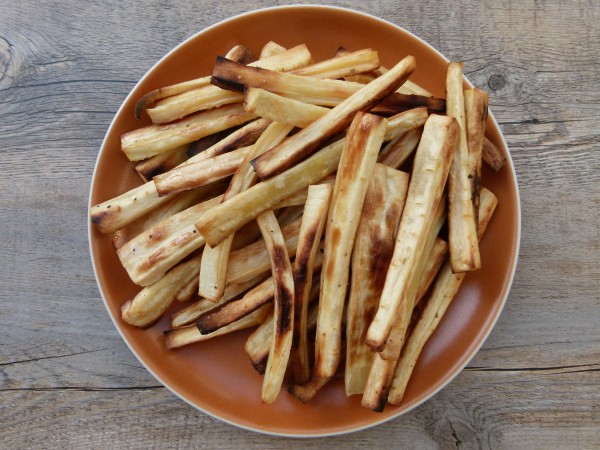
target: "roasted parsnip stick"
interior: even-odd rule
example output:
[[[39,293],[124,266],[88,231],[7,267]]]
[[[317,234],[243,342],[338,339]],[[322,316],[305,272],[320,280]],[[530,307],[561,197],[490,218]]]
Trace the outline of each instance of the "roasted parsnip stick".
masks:
[[[154,176],[164,173],[176,167],[188,159],[188,154],[189,144],[187,144],[164,153],[156,155],[150,158],[143,160],[136,164],[135,169],[144,183],[152,180]]]
[[[505,165],[506,159],[494,143],[493,143],[486,137],[484,140],[482,155],[483,160],[493,171],[497,172]]]
[[[421,127],[408,131],[384,146],[380,152],[378,158],[378,162],[393,168],[398,169],[408,158],[416,148],[421,138],[422,132]]]

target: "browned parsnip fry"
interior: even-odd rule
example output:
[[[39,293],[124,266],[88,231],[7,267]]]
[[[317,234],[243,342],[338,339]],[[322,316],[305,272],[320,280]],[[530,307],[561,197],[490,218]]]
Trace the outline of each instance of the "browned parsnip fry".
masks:
[[[409,175],[377,163],[370,179],[352,254],[352,274],[346,324],[346,348],[345,389],[348,396],[362,393],[368,376],[374,354],[373,350],[365,344],[365,338],[370,319],[375,314],[385,279],[385,275],[392,256],[398,226],[404,205],[408,185]]]
[[[235,284],[230,284],[225,290],[221,298],[216,302],[205,299],[201,299],[193,303],[187,307],[173,314],[171,318],[171,328],[177,328],[191,324],[197,321],[200,316],[209,311],[222,305],[263,281],[266,275],[260,275],[247,281]]]
[[[251,159],[263,153],[273,146],[281,142],[292,130],[291,126],[274,122],[269,125],[254,145],[250,148],[239,165],[232,179],[223,199],[226,200],[249,188],[256,180],[256,176],[250,163]],[[225,287],[225,280],[230,250],[234,237],[234,232],[222,242],[213,248],[208,245],[203,257],[204,268],[200,271],[199,294],[206,298],[216,300],[220,297]]]
[[[230,234],[234,232],[266,210],[272,209],[279,203],[299,190],[317,182],[337,169],[344,141],[340,140],[324,148],[311,157],[280,175],[257,184],[224,202],[203,218],[203,222],[198,224],[198,231],[206,238],[209,245],[214,246],[218,244]]]
[[[407,283],[416,268],[415,263],[424,246],[426,233],[435,211],[434,207],[438,204],[443,193],[452,157],[456,147],[460,130],[456,120],[446,116],[430,115],[425,125],[423,134],[416,153],[410,185],[391,264],[388,271],[378,310],[368,330],[366,341],[369,346],[377,351],[383,350],[399,308],[406,294]]]
[[[164,333],[166,341],[166,349],[172,349],[177,348],[197,342],[204,341],[215,337],[220,336],[236,331],[262,324],[272,309],[271,305],[265,305],[252,313],[235,322],[212,333],[204,335],[199,332],[198,328],[194,325],[188,325],[183,327],[165,331]]]
[[[376,163],[377,155],[384,137],[386,122],[383,118],[359,111],[348,130],[346,142],[340,161],[327,223],[324,259],[321,280],[321,291],[320,306],[315,347],[315,367],[313,377],[326,380],[334,376],[340,360],[341,346],[341,331],[343,310],[346,296],[351,254],[370,178]],[[301,388],[295,389],[296,393],[303,392]]]
[[[492,142],[486,137],[484,141],[482,152],[482,157],[484,162],[493,170],[497,172],[505,165],[506,159],[500,151],[493,142]]]
[[[176,96],[171,97],[160,102],[153,108],[146,110],[154,123],[167,123],[199,111],[218,107],[224,105],[238,102],[242,99],[241,95],[220,89],[211,85],[199,89],[195,89]],[[269,70],[280,71],[285,71],[304,66],[310,63],[311,55],[304,44],[278,54],[255,62],[249,66],[259,66]]]
[[[119,196],[92,207],[90,213],[92,221],[102,233],[111,233],[125,226],[155,209],[167,201],[167,197],[159,197],[154,182],[150,181]],[[243,146],[253,144],[270,122],[265,119],[259,119],[244,126],[203,152],[196,155],[185,161],[182,165],[194,163],[235,149]],[[208,190],[213,189],[209,185]]]
[[[245,344],[244,349],[248,355],[252,365],[260,374],[264,374],[264,372],[272,340],[274,325],[273,316],[271,315],[249,336]],[[313,330],[316,326],[318,311],[318,305],[312,303],[319,298],[319,279],[317,275],[313,279],[312,286],[309,298],[309,305],[312,304],[308,314],[307,323],[308,331]]]
[[[416,294],[419,290],[420,285],[427,283],[425,270],[436,240],[437,235],[446,219],[445,205],[441,203],[436,209],[435,219],[427,231],[426,241],[423,251],[416,262],[416,269],[408,284],[407,300],[402,303],[383,351],[376,354],[373,359],[361,401],[362,406],[378,412],[384,409],[395,369],[405,338],[416,302]]]
[[[327,113],[330,109],[287,98],[258,88],[249,88],[246,92],[244,107],[259,116],[275,121],[289,124],[297,127],[304,128]],[[423,125],[428,116],[427,107],[418,107],[389,117],[384,141],[393,140],[408,131]]]
[[[189,144],[187,144],[164,153],[151,157],[136,164],[135,169],[142,181],[146,182],[151,181],[153,177],[160,174],[168,171],[179,165],[188,159],[188,152]]]
[[[471,185],[472,200],[474,209],[475,223],[477,224],[478,220],[479,202],[481,183],[481,173],[483,145],[488,112],[488,94],[479,88],[469,89],[464,91],[465,117],[469,158],[469,178]]]
[[[300,232],[294,267],[295,302],[294,309],[294,335],[292,345],[292,364],[295,384],[302,385],[310,379],[310,369],[307,334],[307,313],[313,273],[317,267],[317,259],[322,259],[322,254],[318,252],[322,234],[329,209],[333,190],[333,186],[329,184],[310,185],[309,187]]]
[[[342,78],[350,74],[369,71],[378,68],[380,64],[377,52],[371,49],[363,49],[358,51],[352,52],[342,55],[290,71],[296,75],[307,76],[317,78],[331,78],[333,79]]]
[[[200,255],[179,265],[168,272],[159,280],[143,289],[132,299],[125,302],[121,308],[121,316],[123,320],[129,324],[140,327],[146,327],[151,325],[158,320],[176,298],[178,293],[192,280],[197,277],[200,267]]]
[[[147,286],[157,281],[172,267],[188,255],[205,244],[204,238],[195,229],[194,224],[207,211],[219,204],[222,196],[219,196],[191,207],[173,216],[162,221],[140,234],[120,248],[117,253],[123,266],[134,283],[143,286]]]
[[[467,141],[463,87],[462,63],[451,62],[448,66],[446,85],[447,115],[456,119],[460,127],[460,137],[458,146],[453,158],[448,181],[449,186],[448,191],[449,210],[448,217],[450,253],[450,260],[455,273],[477,270],[481,266],[477,237],[474,209],[471,192],[471,184],[469,178],[469,153]]]
[[[182,211],[199,202],[220,194],[225,190],[226,186],[222,181],[202,189],[198,189],[170,197],[168,201],[152,211],[117,231],[113,235],[112,241],[115,248],[117,250],[144,231],[155,225],[163,220],[172,216]]]
[[[448,243],[438,237],[435,241],[428,258],[424,269],[424,273],[421,278],[415,301],[415,307],[422,300],[430,287],[445,260],[448,252]]]
[[[384,146],[380,152],[378,158],[378,162],[393,168],[397,169],[404,163],[417,147],[422,135],[422,128],[417,128],[408,131]]]
[[[143,96],[137,103],[135,109],[135,117],[139,120],[144,110],[152,106],[158,100],[192,90],[204,87],[210,85],[210,76],[207,76],[195,79],[157,89]],[[242,64],[248,64],[254,62],[256,58],[252,51],[248,48],[242,45],[236,45],[229,50],[226,55],[227,58]]]
[[[176,300],[179,302],[186,302],[190,300],[197,294],[198,286],[198,277],[195,277],[186,284],[179,292],[176,296]]]
[[[342,102],[319,119],[253,161],[254,168],[261,179],[269,178],[285,170],[300,160],[316,151],[322,143],[336,135],[348,126],[357,112],[371,108],[400,86],[414,70],[416,64],[413,56],[407,56],[390,71],[370,84],[365,86]]]
[[[402,401],[406,388],[415,365],[424,346],[437,327],[452,300],[455,296],[466,274],[462,273],[456,274],[452,272],[451,264],[448,260],[441,270],[436,280],[426,306],[409,336],[401,357],[397,365],[388,397],[389,403],[396,405]],[[478,238],[481,239],[490,220],[497,204],[497,198],[487,188],[482,188],[481,193],[479,214],[480,220],[478,224]]]
[[[245,147],[194,163],[182,165],[162,174],[155,176],[154,181],[158,195],[163,196],[183,191],[192,189],[212,183],[235,173],[251,148],[252,147]]]
[[[239,283],[255,277],[269,270],[270,266],[269,261],[269,257],[264,240],[260,240],[230,254],[230,259],[227,268],[226,285]],[[281,231],[285,240],[287,252],[293,258],[297,247],[301,220],[300,218],[281,228]]]
[[[374,354],[373,350],[365,344],[365,338],[370,319],[375,314],[385,279],[385,275],[392,256],[398,226],[404,205],[409,179],[409,175],[377,163],[370,179],[355,240],[352,258],[350,293],[347,310],[346,333],[345,389],[347,396],[362,393],[368,376]]]
[[[272,41],[270,41],[264,45],[260,52],[259,59],[264,59],[273,56],[277,55],[286,51],[286,48]]]
[[[174,148],[187,144],[206,136],[247,122],[256,117],[251,113],[246,112],[241,105],[227,105],[211,110],[199,112],[174,123],[163,125],[151,125],[128,132],[121,136],[121,149],[131,161],[138,161],[162,153],[167,152]]]
[[[279,394],[289,359],[293,334],[294,308],[294,285],[293,270],[286,247],[286,243],[273,211],[265,211],[257,219],[270,258],[272,273],[272,284],[274,292],[274,332],[262,386],[262,401],[269,404],[274,403]]]

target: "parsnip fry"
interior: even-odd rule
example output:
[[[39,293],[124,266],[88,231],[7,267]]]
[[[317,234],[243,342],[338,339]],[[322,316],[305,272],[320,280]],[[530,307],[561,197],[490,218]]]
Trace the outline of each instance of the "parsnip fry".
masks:
[[[391,258],[408,187],[409,175],[377,163],[370,179],[355,240],[352,256],[352,274],[346,324],[346,350],[345,383],[346,395],[361,394],[366,383],[374,354],[373,350],[365,344],[365,336],[371,319],[375,314]]]
[[[446,116],[430,115],[425,125],[423,134],[416,153],[411,181],[394,251],[377,312],[368,330],[366,341],[369,346],[377,351],[383,350],[399,308],[406,295],[407,283],[416,268],[415,264],[423,248],[428,227],[443,193],[451,161],[458,140],[459,128],[455,119]]]
[[[210,85],[199,89],[195,89],[176,96],[171,97],[160,102],[153,108],[147,110],[153,122],[158,124],[167,123],[199,111],[213,108],[241,101],[242,95],[224,90],[214,86]],[[255,67],[262,67],[269,70],[278,71],[285,71],[304,66],[310,62],[311,56],[305,45],[301,45],[270,57],[256,61],[248,66]]]
[[[475,219],[475,223],[478,223],[479,200],[481,185],[481,179],[482,157],[484,138],[488,112],[488,94],[480,89],[477,88],[464,91],[465,114],[465,120],[469,158],[469,178],[471,185],[471,190]]]
[[[235,284],[230,284],[225,290],[221,298],[216,302],[205,299],[201,299],[193,303],[187,307],[173,314],[171,318],[171,328],[177,328],[191,324],[197,321],[200,316],[209,311],[233,299],[247,290],[264,280],[265,276],[258,276],[247,281]]]
[[[123,266],[134,283],[143,286],[147,286],[157,281],[172,267],[195,250],[205,245],[204,239],[195,229],[194,224],[206,212],[217,205],[221,199],[221,195],[189,208],[175,215],[160,222],[136,237],[119,249],[117,253]]]
[[[259,177],[263,180],[283,171],[305,157],[315,152],[322,143],[336,135],[348,126],[357,112],[370,109],[386,97],[403,83],[414,70],[416,65],[414,57],[408,56],[401,61],[390,71],[370,84],[363,87],[310,125],[289,138],[253,161],[253,165]]]
[[[396,368],[388,398],[389,403],[396,405],[401,402],[413,370],[424,346],[437,327],[452,300],[455,296],[466,274],[462,273],[456,274],[452,272],[451,264],[448,260],[441,270],[432,289],[432,292],[421,315],[409,336],[404,350]],[[497,204],[497,199],[489,190],[482,188],[481,192],[479,214],[480,220],[478,224],[478,238],[481,239],[490,220]]]
[[[231,175],[238,169],[251,147],[244,147],[239,149],[197,162],[180,166],[153,178],[159,195],[163,196],[199,187],[216,181]]]
[[[267,211],[259,216],[257,220],[270,257],[272,272],[272,284],[274,291],[274,324],[273,339],[263,381],[261,399],[266,403],[274,403],[279,394],[289,359],[293,334],[294,318],[294,285],[293,272],[286,246],[285,241],[276,218],[272,211]]]
[[[453,158],[448,181],[449,187],[448,192],[449,208],[448,219],[449,233],[450,259],[453,270],[457,273],[475,270],[481,267],[480,257],[477,238],[474,209],[471,192],[471,184],[469,178],[469,150],[468,150],[463,89],[462,63],[449,63],[448,67],[446,83],[447,115],[456,119],[460,127],[460,137],[458,146]]]
[[[346,142],[340,161],[327,223],[323,269],[321,275],[321,291],[320,306],[315,347],[315,366],[313,378],[330,379],[335,374],[340,360],[342,315],[345,302],[351,255],[363,205],[369,182],[385,132],[385,119],[370,114],[358,112],[348,131]]]
[[[265,319],[265,316],[271,311],[271,305],[266,305],[261,308],[233,323],[227,326],[221,328],[212,333],[203,335],[195,325],[188,325],[184,327],[165,331],[164,333],[166,341],[166,345],[167,349],[172,349],[177,348],[197,342],[204,341],[215,337],[220,336],[236,331],[252,327],[257,325],[261,325]]]
[[[189,144],[179,147],[167,152],[153,156],[136,164],[135,169],[141,179],[145,182],[151,181],[155,176],[168,171],[176,167],[188,159],[188,152]]]
[[[337,169],[344,141],[340,140],[326,147],[311,157],[282,174],[271,179],[257,184],[224,202],[203,218],[203,222],[198,224],[198,230],[211,246],[215,246],[231,234],[266,210],[272,209],[280,202],[299,190],[317,182]]]
[[[493,171],[497,172],[505,165],[506,159],[494,143],[493,143],[486,137],[484,140],[482,155],[483,160]]]
[[[263,153],[283,140],[293,128],[288,125],[275,122],[269,125],[254,145],[249,148],[237,169],[224,196],[224,201],[247,189],[256,182],[256,176],[250,163],[251,159]],[[199,294],[206,298],[215,300],[220,297],[225,287],[225,281],[230,250],[234,236],[233,232],[222,242],[213,248],[209,246],[203,256],[204,268],[200,273]]]
[[[397,169],[404,163],[417,147],[422,135],[422,129],[418,128],[408,131],[384,146],[380,152],[378,158],[378,162]]]
[[[151,325],[158,320],[175,299],[180,291],[192,280],[197,277],[200,267],[200,255],[179,265],[168,272],[159,280],[151,285],[144,288],[131,300],[126,301],[121,308],[121,316],[124,321],[131,325],[142,327],[146,327]]]
[[[244,123],[254,118],[254,114],[246,112],[241,105],[227,105],[215,109],[199,112],[174,123],[163,125],[151,125],[128,132],[121,136],[121,149],[131,161],[137,161],[148,158],[161,153],[167,152],[175,148],[192,142],[206,136]]]
[[[270,40],[267,44],[265,44],[261,50],[259,57],[260,59],[264,59],[273,56],[277,55],[286,51],[286,48]]]
[[[310,379],[310,367],[308,351],[307,328],[307,313],[312,280],[317,258],[322,254],[318,252],[322,234],[329,209],[333,188],[330,184],[309,185],[307,198],[299,234],[298,246],[294,266],[294,286],[295,290],[294,319],[294,335],[292,345],[292,363],[295,384],[302,385]]]

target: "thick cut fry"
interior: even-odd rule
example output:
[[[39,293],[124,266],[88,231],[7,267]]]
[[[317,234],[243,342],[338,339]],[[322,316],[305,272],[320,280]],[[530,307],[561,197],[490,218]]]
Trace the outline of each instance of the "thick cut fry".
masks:
[[[484,140],[482,155],[483,160],[493,171],[497,172],[505,165],[506,159],[494,143],[493,143],[486,137]]]
[[[188,150],[189,146],[188,144],[178,147],[168,152],[167,152],[151,157],[136,164],[135,169],[142,181],[147,182],[152,180],[154,176],[155,176],[168,171],[176,167],[188,159]]]
[[[385,132],[385,119],[366,113],[358,113],[349,128],[345,146],[340,161],[327,223],[325,242],[325,254],[321,279],[320,307],[315,348],[315,363],[314,378],[327,379],[333,377],[339,364],[341,348],[341,335],[342,317],[346,294],[351,255],[363,205],[369,182]]]
[[[220,87],[233,91],[243,92],[249,88],[259,88],[307,103],[323,106],[334,107],[366,86],[362,84],[332,79],[323,79],[331,75],[335,76],[338,72],[342,73],[342,68],[336,73],[337,67],[333,67],[333,70],[321,72],[318,78],[301,76],[294,73],[283,73],[244,66],[225,59],[219,59],[214,69],[212,83]],[[426,106],[429,112],[441,113],[445,111],[445,99],[394,92],[390,94],[382,100],[380,105],[375,107],[374,112],[393,113],[421,106]],[[309,66],[302,70],[308,71],[314,67]],[[335,58],[329,61],[336,62],[342,58]],[[349,66],[345,70],[353,70],[354,66]]]
[[[452,272],[450,263],[448,260],[441,270],[432,289],[432,292],[423,311],[411,333],[396,368],[388,398],[389,403],[396,405],[401,402],[413,370],[424,346],[437,327],[452,300],[455,296],[466,274],[462,273],[456,274]],[[497,199],[489,190],[482,188],[481,193],[479,214],[480,220],[478,224],[478,238],[481,239],[490,220],[497,204]]]
[[[383,350],[398,310],[406,294],[407,283],[416,267],[415,263],[424,246],[426,233],[435,211],[435,206],[439,203],[443,193],[450,165],[460,131],[455,119],[446,116],[430,115],[425,125],[423,134],[415,156],[414,166],[406,202],[391,263],[387,275],[377,313],[368,330],[366,341],[369,346],[377,351]]]
[[[471,190],[475,219],[475,223],[478,223],[479,200],[480,194],[481,182],[482,155],[488,111],[488,94],[480,89],[476,88],[464,91],[465,115],[465,120],[469,158],[469,178],[471,185]]]
[[[259,57],[260,59],[264,59],[273,56],[277,55],[286,51],[286,48],[270,40],[267,44],[265,44],[261,50]]]
[[[177,328],[194,323],[205,313],[226,303],[254,286],[264,280],[265,276],[261,275],[244,282],[228,285],[221,298],[216,302],[205,299],[201,299],[193,303],[187,307],[173,314],[171,318],[171,328]]]
[[[143,286],[147,286],[157,281],[172,267],[195,250],[205,245],[204,239],[195,229],[194,224],[206,212],[217,205],[221,199],[221,195],[189,208],[175,215],[160,222],[136,237],[119,249],[117,253],[123,266],[134,283]]]
[[[368,187],[356,236],[352,257],[352,274],[346,324],[346,351],[345,384],[346,395],[361,394],[366,383],[374,354],[373,350],[365,344],[365,338],[368,326],[377,309],[378,301],[382,291],[387,271],[392,255],[398,226],[402,212],[408,187],[409,175],[377,163]]]
[[[330,184],[309,185],[307,198],[299,234],[298,246],[294,266],[294,286],[295,290],[294,321],[294,335],[292,345],[292,363],[295,384],[302,385],[310,379],[310,369],[307,334],[307,313],[313,273],[316,268],[317,258],[323,254],[318,252],[322,234],[329,209],[333,188]]]
[[[238,169],[251,147],[244,147],[239,149],[197,162],[180,166],[153,178],[159,195],[163,196],[191,189],[209,184],[231,175]]]
[[[261,399],[268,404],[274,403],[279,394],[289,359],[293,334],[294,308],[294,285],[293,272],[286,246],[285,241],[276,218],[272,211],[268,211],[258,216],[257,221],[264,239],[271,263],[272,275],[272,284],[274,292],[274,325],[273,338],[263,381]]]
[[[204,341],[215,337],[220,336],[236,331],[262,324],[271,310],[271,305],[266,305],[237,321],[210,334],[202,334],[195,325],[188,325],[183,327],[165,331],[166,349],[172,349],[177,348],[194,343]]]
[[[160,102],[153,108],[146,110],[154,123],[167,123],[199,111],[213,108],[241,101],[243,96],[239,94],[223,90],[215,86],[210,85],[199,89],[195,89],[176,96],[171,97]],[[251,63],[250,67],[262,67],[269,70],[278,71],[285,71],[304,66],[310,63],[311,55],[305,45],[300,45],[279,54]]]
[[[480,257],[477,239],[475,216],[471,192],[471,184],[469,178],[469,150],[468,150],[463,89],[462,63],[450,63],[448,67],[446,83],[447,115],[456,119],[460,127],[460,137],[458,146],[454,154],[448,181],[449,186],[448,193],[449,210],[448,215],[450,258],[453,270],[457,273],[475,270],[481,267]]]
[[[378,162],[393,168],[397,169],[406,161],[416,148],[421,138],[422,133],[422,129],[418,128],[407,132],[385,145],[379,154],[378,158]]]
[[[234,175],[224,196],[224,201],[249,188],[256,180],[256,176],[250,163],[251,159],[263,153],[283,140],[292,130],[291,126],[275,122],[270,124],[261,136],[245,155]],[[222,242],[213,248],[209,246],[203,256],[204,268],[200,273],[199,294],[206,298],[216,300],[220,297],[225,287],[225,281],[230,250],[234,236],[234,232]]]
[[[191,191],[170,197],[167,202],[119,230],[114,233],[112,238],[113,244],[116,250],[120,249],[125,244],[146,230],[160,222],[178,213],[203,200],[206,200],[209,194],[203,189],[190,190]],[[210,186],[211,190],[211,194],[219,194],[225,191],[226,186],[222,183],[216,184]]]
[[[146,327],[151,325],[158,320],[175,299],[180,291],[186,287],[187,283],[196,278],[200,268],[200,255],[190,260],[179,265],[171,270],[159,280],[153,284],[144,288],[131,300],[126,301],[121,308],[121,316],[124,321],[131,325],[142,327]]]
[[[164,98],[174,96],[181,93],[207,86],[210,84],[210,76],[207,76],[195,79],[157,89],[145,95],[137,102],[135,110],[135,117],[139,120],[144,110],[152,106],[157,101]],[[248,64],[253,62],[257,59],[250,49],[242,45],[236,45],[229,50],[226,55],[227,58],[242,64]]]
[[[428,260],[432,258],[431,253],[435,244],[437,235],[446,219],[445,204],[440,204],[437,208],[434,221],[428,229],[425,246],[416,264],[414,275],[409,281],[406,301],[402,303],[383,351],[375,355],[371,366],[361,402],[362,406],[378,412],[384,409],[395,369],[405,338],[416,302],[416,294],[419,290],[420,286],[428,282],[428,277],[425,271]]]
[[[317,182],[337,169],[344,141],[340,140],[324,148],[316,154],[282,174],[264,182],[258,183],[249,189],[231,198],[215,208],[211,213],[205,216],[203,222],[198,224],[198,231],[206,238],[209,245],[215,246],[231,234],[266,210],[272,209],[279,203],[297,191]]]
[[[253,165],[259,177],[263,180],[281,172],[288,168],[298,161],[315,152],[321,144],[336,135],[348,126],[358,111],[368,110],[377,104],[402,84],[414,70],[416,65],[414,57],[408,56],[398,63],[394,68],[384,75],[356,92],[320,118],[285,141],[254,160]]]
[[[128,132],[121,136],[121,149],[131,161],[138,161],[173,149],[192,142],[206,136],[247,122],[256,117],[251,113],[246,112],[241,105],[226,105],[212,110],[200,112],[173,123],[165,125],[151,125]]]

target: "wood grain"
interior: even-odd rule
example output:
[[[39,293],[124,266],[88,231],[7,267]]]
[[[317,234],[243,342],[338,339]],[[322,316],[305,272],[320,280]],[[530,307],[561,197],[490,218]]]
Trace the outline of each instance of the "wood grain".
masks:
[[[465,371],[436,397],[405,416],[369,430],[326,440],[300,441],[270,438],[229,426],[191,408],[167,391],[140,365],[121,340],[105,310],[94,279],[87,243],[87,198],[91,176],[101,140],[116,110],[136,81],[168,50],[200,29],[232,15],[272,4],[266,1],[177,2],[150,0],[144,2],[0,1],[0,335],[0,448],[95,447],[321,448],[375,448],[386,446],[417,448],[599,448],[600,422],[600,271],[597,260],[600,254],[600,69],[600,3],[591,1],[414,1],[336,1],[324,2],[368,12],[403,26],[431,43],[449,58],[465,61],[465,73],[474,84],[490,91],[490,105],[508,140],[520,184],[523,215],[522,244],[516,278],[505,309],[488,341]]]

